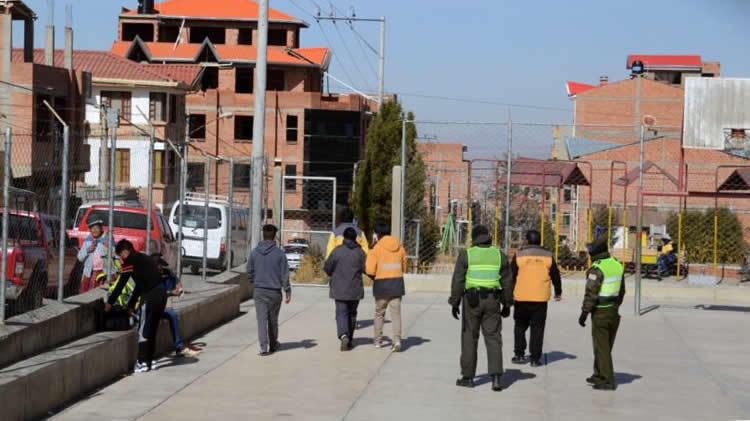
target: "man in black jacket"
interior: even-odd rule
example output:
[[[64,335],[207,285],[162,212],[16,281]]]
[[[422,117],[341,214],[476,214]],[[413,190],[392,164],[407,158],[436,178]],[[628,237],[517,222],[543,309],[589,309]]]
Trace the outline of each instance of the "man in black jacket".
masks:
[[[366,255],[357,241],[357,233],[354,228],[350,227],[344,230],[343,234],[344,240],[343,244],[335,248],[324,264],[324,270],[330,278],[330,298],[335,299],[337,328],[337,333],[341,343],[340,351],[349,351],[352,347],[352,338],[356,327],[357,309],[360,301],[364,296],[364,289],[362,277],[365,269]]]
[[[134,369],[136,373],[151,371],[152,367],[159,324],[165,308],[167,299],[166,292],[160,273],[154,260],[145,254],[135,251],[132,243],[127,240],[122,240],[117,243],[115,251],[120,258],[122,263],[121,275],[105,306],[105,312],[109,312],[119,296],[122,290],[132,276],[135,283],[134,291],[127,305],[128,311],[133,312],[140,297],[141,301],[139,308],[139,325],[138,329],[139,339],[138,358]]]

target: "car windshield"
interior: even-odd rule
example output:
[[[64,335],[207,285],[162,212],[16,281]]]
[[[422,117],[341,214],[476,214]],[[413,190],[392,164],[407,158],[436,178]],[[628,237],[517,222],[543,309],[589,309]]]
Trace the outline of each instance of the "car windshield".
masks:
[[[21,241],[28,241],[35,242],[39,241],[39,234],[37,228],[37,222],[35,218],[19,215],[9,214],[8,217],[9,224],[8,229],[8,238]],[[2,218],[0,218],[0,232],[2,229]],[[0,217],[2,214],[0,211]]]
[[[294,246],[292,246],[288,245],[284,247],[285,253],[290,254],[304,254],[306,251],[306,247]]]
[[[142,230],[146,230],[147,220],[146,214],[142,214],[133,212],[115,210],[113,215],[115,228],[120,228]],[[96,220],[100,220],[103,222],[103,226],[108,226],[109,220],[109,209],[92,209],[86,220],[87,225]],[[154,230],[154,226],[152,225],[151,229]]]
[[[74,224],[74,228],[77,228],[80,224],[86,211],[87,211],[89,207],[81,206],[78,210],[75,217]]]
[[[204,228],[205,224],[205,207],[194,205],[186,205],[184,209],[183,220],[184,227],[189,228]],[[219,208],[213,207],[208,207],[208,229],[216,229],[220,227],[222,222],[221,211]],[[175,224],[179,224],[179,219],[180,205],[177,206],[174,212],[173,223]]]

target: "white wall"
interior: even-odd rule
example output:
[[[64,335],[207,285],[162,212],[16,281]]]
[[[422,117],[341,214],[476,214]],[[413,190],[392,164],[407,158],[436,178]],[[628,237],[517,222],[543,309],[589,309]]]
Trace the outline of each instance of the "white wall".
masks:
[[[148,156],[149,140],[138,140],[118,139],[116,145],[117,149],[130,149],[130,182],[129,186],[135,188],[148,186]],[[91,170],[85,174],[85,185],[98,185],[99,175],[99,156],[101,143],[101,139],[92,137],[87,139],[91,149],[90,163],[91,161]],[[162,143],[155,143],[154,150],[165,150],[165,145]],[[111,145],[111,141],[109,141],[107,145]]]
[[[169,90],[163,90],[155,89],[151,90],[145,89],[127,89],[119,87],[115,88],[107,88],[95,87],[93,90],[94,97],[97,105],[101,104],[101,91],[118,91],[131,92],[131,115],[123,117],[131,121],[135,124],[144,125],[148,124],[148,118],[150,107],[150,92],[155,92],[174,93]],[[100,110],[97,106],[86,104],[86,120],[91,124],[100,124]]]

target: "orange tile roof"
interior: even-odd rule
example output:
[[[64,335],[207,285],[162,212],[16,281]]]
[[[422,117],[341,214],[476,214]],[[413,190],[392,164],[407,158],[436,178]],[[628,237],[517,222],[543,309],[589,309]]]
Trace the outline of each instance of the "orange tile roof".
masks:
[[[106,51],[86,50],[73,50],[73,65],[76,70],[90,73],[95,78],[158,82],[182,82],[191,86],[201,71],[201,66],[194,64],[184,65],[170,64],[157,66],[137,63]],[[64,50],[55,50],[54,63],[56,67],[64,67]],[[44,49],[34,49],[34,63],[44,64]],[[17,62],[23,61],[23,49],[14,49],[12,53],[12,61]]]
[[[257,20],[259,13],[259,7],[257,2],[249,0],[170,0],[155,4],[155,12],[162,16],[186,17],[195,18]],[[280,21],[304,23],[302,20],[269,7],[269,20],[274,21]],[[130,10],[125,13],[131,15],[137,14],[137,10]]]
[[[244,45],[215,45],[208,42],[201,44],[179,44],[175,47],[174,43],[147,42],[137,41],[128,42],[124,41],[116,41],[109,52],[122,57],[126,57],[132,48],[138,48],[136,44],[140,43],[144,49],[144,53],[154,62],[166,61],[195,63],[204,48],[212,48],[216,53],[218,62],[247,62],[254,63],[257,59],[257,47]],[[310,60],[312,63],[288,53],[284,47],[269,47],[267,51],[269,64],[303,65],[327,68],[330,57],[330,50],[324,47],[314,48],[304,48],[292,49],[293,52]]]

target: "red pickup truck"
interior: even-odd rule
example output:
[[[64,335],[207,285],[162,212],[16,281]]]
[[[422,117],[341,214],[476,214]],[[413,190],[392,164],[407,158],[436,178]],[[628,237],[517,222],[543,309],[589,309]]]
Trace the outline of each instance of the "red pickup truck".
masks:
[[[11,316],[41,307],[43,297],[55,298],[57,293],[59,252],[59,219],[53,216],[30,212],[9,210],[8,215],[8,255],[6,277],[6,313]],[[77,295],[80,282],[82,265],[77,264],[76,251],[70,242],[66,241],[64,264],[64,273],[65,279],[64,296]]]
[[[122,206],[114,206],[114,221],[113,238],[115,244],[122,239],[126,239],[132,242],[137,251],[145,252],[147,237],[151,242],[151,253],[161,253],[171,266],[175,268],[177,253],[177,246],[176,239],[163,215],[155,208],[152,213],[152,228],[150,237],[146,235],[147,213],[146,209],[142,208]],[[89,235],[88,222],[95,220],[102,220],[106,236],[109,219],[109,207],[104,205],[96,205],[89,208],[84,214],[77,228],[68,231],[69,237],[78,239],[78,248],[82,247],[84,242]]]

